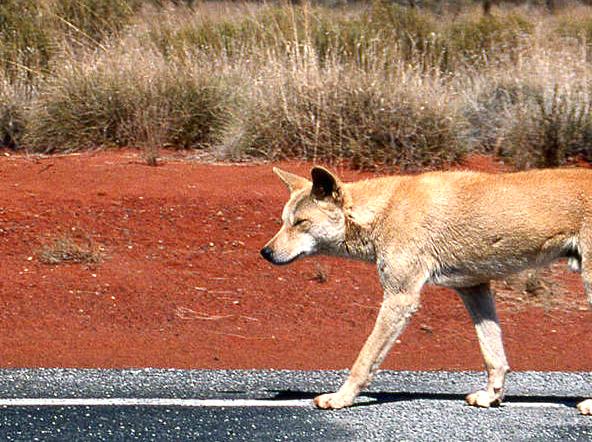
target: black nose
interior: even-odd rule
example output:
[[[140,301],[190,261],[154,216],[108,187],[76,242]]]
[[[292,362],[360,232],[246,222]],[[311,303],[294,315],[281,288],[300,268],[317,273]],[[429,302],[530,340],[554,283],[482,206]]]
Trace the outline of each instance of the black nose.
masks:
[[[262,256],[264,258],[270,262],[273,262],[273,251],[269,246],[268,248],[267,246],[262,249],[261,249],[260,253]]]

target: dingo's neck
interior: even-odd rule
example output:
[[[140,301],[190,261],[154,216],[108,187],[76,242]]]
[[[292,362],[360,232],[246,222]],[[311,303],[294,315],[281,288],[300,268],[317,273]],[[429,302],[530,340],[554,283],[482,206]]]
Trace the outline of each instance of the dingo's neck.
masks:
[[[345,184],[348,197],[345,209],[346,219],[346,235],[344,247],[346,256],[372,262],[376,261],[375,244],[375,230],[377,223],[381,221],[378,218],[379,214],[384,213],[385,208],[390,203],[394,190],[400,185],[400,180],[393,177],[388,177],[354,182]]]

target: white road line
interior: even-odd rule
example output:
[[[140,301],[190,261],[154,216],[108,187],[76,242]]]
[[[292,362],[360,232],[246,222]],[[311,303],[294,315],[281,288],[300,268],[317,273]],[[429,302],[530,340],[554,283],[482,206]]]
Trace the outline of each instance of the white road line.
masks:
[[[143,406],[166,407],[312,407],[312,400],[308,399],[282,400],[233,399],[189,399],[167,398],[2,398],[0,401],[0,407],[33,407],[58,406],[62,407],[69,406]]]
[[[512,408],[571,408],[567,405],[562,403],[554,402],[504,402],[501,407]]]
[[[308,399],[279,400],[265,399],[190,399],[168,398],[0,398],[0,408],[15,407],[35,407],[102,406],[119,406],[123,407],[134,406],[169,407],[288,407],[313,408],[312,400]],[[570,406],[556,402],[504,402],[501,407],[508,408],[564,408]]]

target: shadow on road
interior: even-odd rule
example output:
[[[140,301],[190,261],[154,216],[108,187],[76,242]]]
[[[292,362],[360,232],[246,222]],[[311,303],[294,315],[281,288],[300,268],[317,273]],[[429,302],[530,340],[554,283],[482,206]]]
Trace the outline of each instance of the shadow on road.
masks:
[[[422,400],[447,401],[457,401],[464,402],[466,396],[462,394],[436,393],[428,393],[388,392],[368,392],[362,394],[351,408],[364,407],[389,403]],[[505,396],[503,404],[544,404],[561,405],[574,408],[581,398],[571,397],[547,396],[516,396],[511,395]],[[295,400],[312,399],[320,393],[315,393],[291,390],[274,390],[272,400]]]

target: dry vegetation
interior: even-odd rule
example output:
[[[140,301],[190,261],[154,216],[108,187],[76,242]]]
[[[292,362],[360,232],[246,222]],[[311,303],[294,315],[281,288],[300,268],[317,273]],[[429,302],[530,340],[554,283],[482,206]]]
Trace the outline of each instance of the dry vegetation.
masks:
[[[72,263],[94,265],[101,263],[104,257],[104,251],[103,247],[97,244],[88,237],[78,238],[68,234],[64,234],[56,238],[51,242],[43,246],[38,252],[38,258],[40,262],[52,265],[67,263]]]
[[[183,2],[104,0],[7,0],[0,5],[0,142],[8,147],[47,152],[69,151],[93,147],[137,146],[145,148],[147,157],[156,164],[158,146],[203,150],[221,158],[242,159],[254,157],[273,159],[296,157],[334,163],[346,158],[362,169],[383,166],[410,169],[437,166],[456,161],[468,152],[494,152],[522,167],[560,164],[574,157],[592,159],[591,79],[592,11],[587,7],[571,3],[552,15],[542,7],[529,5],[494,7],[492,17],[484,17],[478,4],[439,3],[437,7],[412,9],[387,2],[358,3],[335,7],[303,5],[205,2],[188,7]]]

